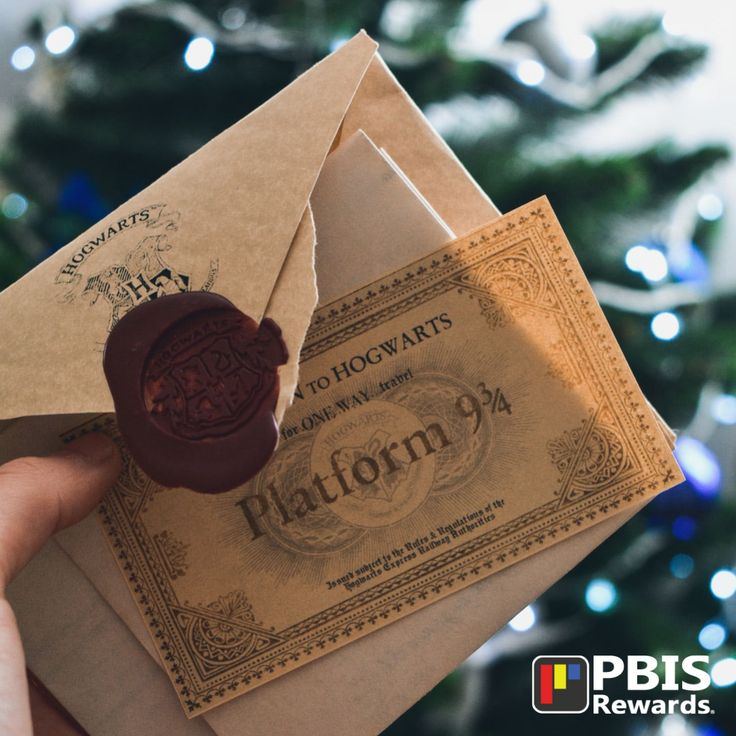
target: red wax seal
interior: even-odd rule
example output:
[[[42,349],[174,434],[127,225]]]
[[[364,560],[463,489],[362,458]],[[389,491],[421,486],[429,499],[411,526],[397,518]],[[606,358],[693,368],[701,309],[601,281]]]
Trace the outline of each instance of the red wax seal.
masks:
[[[279,392],[278,367],[289,358],[278,325],[266,317],[259,325],[222,296],[206,292],[190,292],[160,297],[130,310],[112,330],[106,343],[103,366],[114,401],[119,429],[135,461],[150,478],[166,486],[184,486],[200,492],[216,493],[232,489],[254,476],[270,458],[277,443],[278,429],[274,414]]]

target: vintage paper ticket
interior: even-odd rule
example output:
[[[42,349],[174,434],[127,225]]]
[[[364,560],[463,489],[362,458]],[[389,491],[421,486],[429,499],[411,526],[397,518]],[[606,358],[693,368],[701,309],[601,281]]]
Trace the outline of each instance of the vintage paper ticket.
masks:
[[[261,474],[244,486],[216,497],[153,485],[128,458],[122,479],[99,510],[105,532],[187,714],[193,716],[297,668],[678,483],[682,477],[656,419],[637,386],[547,200],[539,199],[414,263],[316,311],[302,351],[296,399],[282,421],[280,448]],[[115,432],[114,417],[105,415],[65,434],[66,439],[95,428]]]

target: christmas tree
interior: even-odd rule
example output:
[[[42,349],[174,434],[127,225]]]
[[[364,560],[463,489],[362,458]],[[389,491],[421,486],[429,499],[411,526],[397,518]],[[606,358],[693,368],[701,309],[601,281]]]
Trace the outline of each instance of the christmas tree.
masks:
[[[677,452],[689,481],[656,501],[516,619],[388,730],[387,734],[510,734],[542,727],[549,735],[594,727],[602,733],[641,733],[657,721],[632,716],[543,718],[529,705],[529,664],[535,655],[549,652],[686,654],[710,652],[721,668],[720,684],[732,682],[736,596],[731,595],[735,509],[722,492],[718,460],[704,443],[703,416],[736,424],[736,294],[713,290],[710,253],[719,236],[720,199],[697,189],[704,175],[729,155],[719,144],[681,150],[666,141],[645,149],[593,157],[554,144],[560,136],[631,92],[680,81],[699,67],[708,49],[677,36],[658,17],[611,23],[591,34],[562,32],[547,9],[519,21],[480,54],[463,47],[468,1],[318,3],[209,0],[171,2],[133,4],[80,27],[42,15],[31,23],[11,63],[28,77],[29,96],[0,152],[0,287],[4,287],[273,94],[362,27],[381,43],[381,53],[409,93],[429,115],[477,181],[503,212],[545,193],[549,196],[644,392],[671,425],[683,429]],[[734,733],[733,689],[726,686],[712,691],[713,714],[692,720],[703,734]]]

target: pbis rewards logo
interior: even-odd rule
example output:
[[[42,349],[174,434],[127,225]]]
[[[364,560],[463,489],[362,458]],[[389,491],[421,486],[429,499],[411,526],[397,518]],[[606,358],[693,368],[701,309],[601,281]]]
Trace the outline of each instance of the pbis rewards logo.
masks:
[[[625,714],[656,715],[680,714],[685,715],[713,713],[709,700],[698,695],[711,686],[711,678],[708,671],[710,658],[706,655],[690,655],[682,658],[678,655],[666,654],[657,657],[649,655],[630,655],[625,658],[612,655],[594,655],[591,660],[575,655],[537,656],[532,663],[532,705],[538,713],[582,713],[590,708],[594,715],[621,715]],[[610,684],[619,694],[625,691],[628,697],[613,697],[606,692]]]
[[[532,700],[534,709],[540,713],[583,713],[589,706],[589,689],[588,662],[583,656],[539,656],[534,659],[532,666],[533,691]]]

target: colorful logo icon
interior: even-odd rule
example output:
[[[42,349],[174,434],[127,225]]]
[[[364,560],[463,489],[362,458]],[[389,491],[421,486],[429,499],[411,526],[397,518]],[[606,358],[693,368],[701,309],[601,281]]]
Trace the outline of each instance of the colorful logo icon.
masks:
[[[586,658],[581,656],[537,656],[532,663],[532,703],[535,710],[540,713],[580,713],[587,710],[589,702],[589,664]]]

